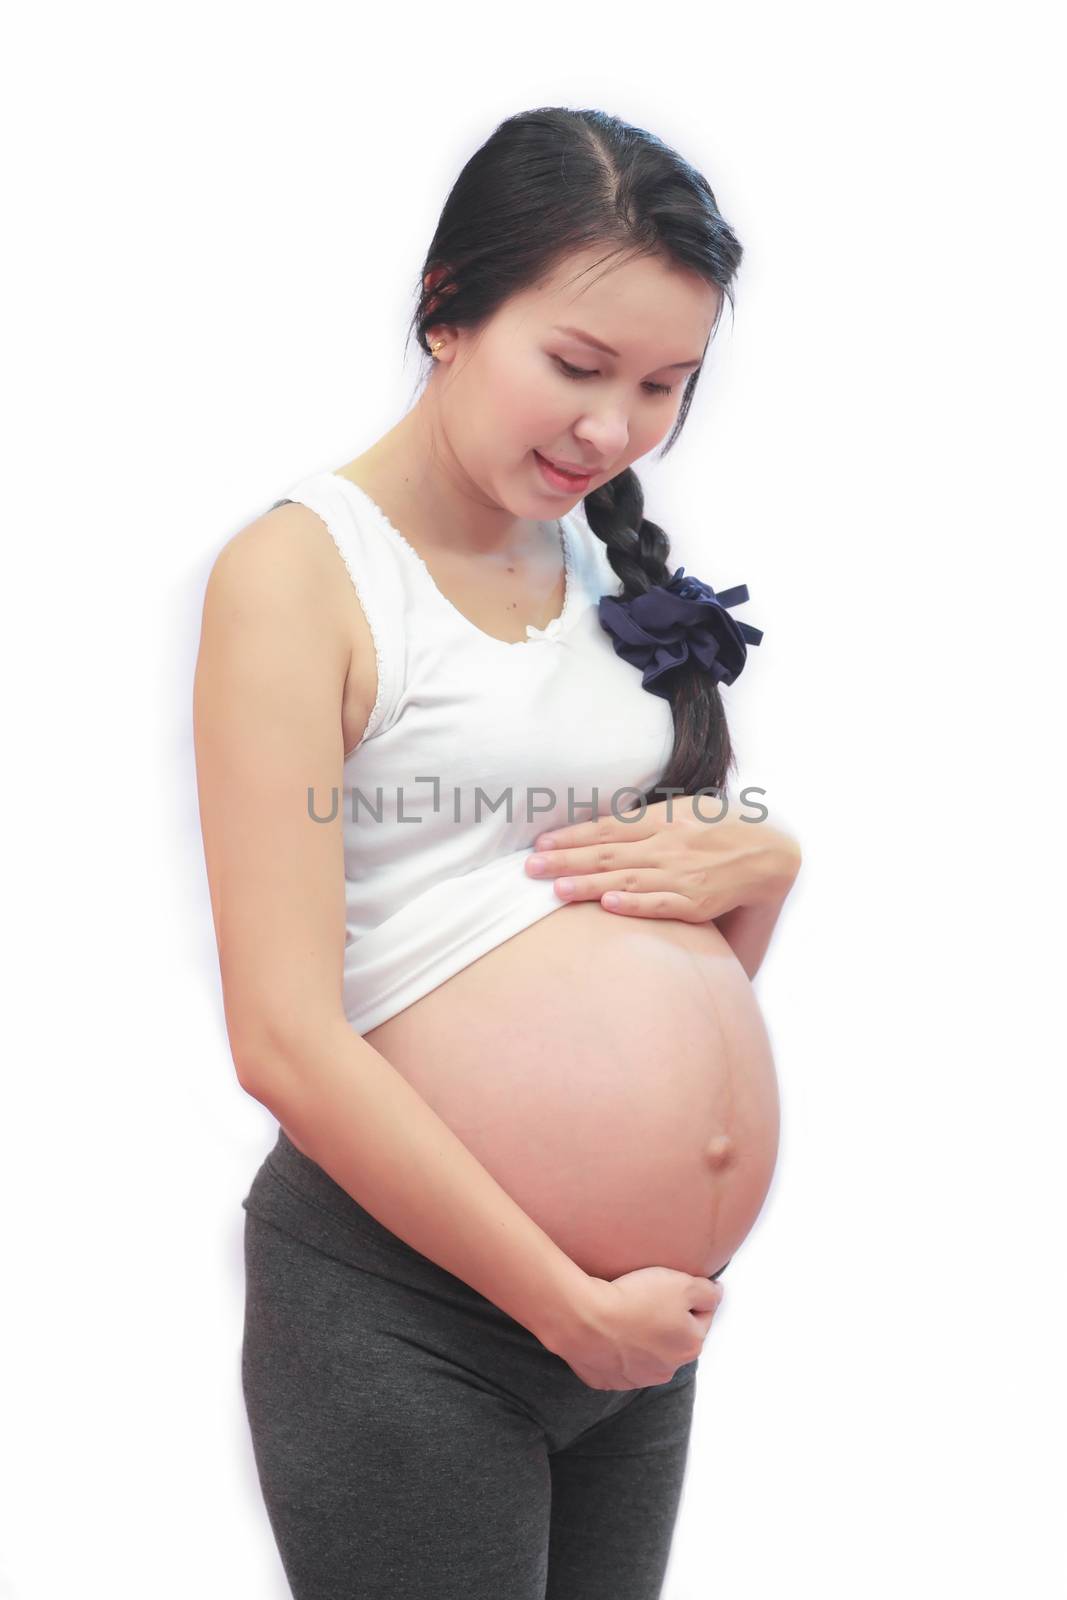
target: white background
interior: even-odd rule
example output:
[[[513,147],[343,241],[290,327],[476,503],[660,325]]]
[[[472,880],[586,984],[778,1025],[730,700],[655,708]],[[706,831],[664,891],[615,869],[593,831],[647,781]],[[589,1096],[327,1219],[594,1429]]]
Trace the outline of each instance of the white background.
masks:
[[[197,814],[190,703],[204,581],[220,546],[303,475],[347,462],[395,422],[414,398],[422,357],[403,343],[424,250],[453,177],[502,118],[541,104],[595,105],[652,130],[704,171],[747,254],[680,444],[640,468],[649,508],[682,560],[719,587],[747,582],[764,642],[728,699],[741,779],[766,787],[804,846],[804,868],[757,983],[782,1078],[781,1162],[764,1213],[724,1279],[725,1299],[701,1359],[697,1419],[664,1600],[774,1600],[801,1585],[827,1599],[1063,1594],[1064,1111],[1061,593],[1065,341],[1060,58],[1034,4],[453,8],[234,5],[24,7],[5,27],[4,166],[5,655],[9,756],[5,1117],[0,1598],[280,1600],[287,1592],[256,1482],[240,1389],[242,1199],[276,1126],[237,1083],[228,1052]]]

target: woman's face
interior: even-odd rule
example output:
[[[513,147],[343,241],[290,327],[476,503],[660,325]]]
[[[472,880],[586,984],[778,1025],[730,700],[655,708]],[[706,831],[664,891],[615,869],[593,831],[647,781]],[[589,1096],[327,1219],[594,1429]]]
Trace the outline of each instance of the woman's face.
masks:
[[[631,259],[621,266],[598,268],[605,251],[594,249],[569,258],[545,284],[512,298],[480,331],[431,328],[430,339],[446,338],[432,380],[442,380],[438,395],[441,422],[452,456],[488,498],[523,519],[552,520],[658,445],[673,427],[689,375],[700,364],[720,307],[722,291],[693,274],[651,258]],[[548,485],[534,451],[559,463],[591,471],[591,481],[562,491]],[[577,335],[588,334],[616,353],[594,348]]]

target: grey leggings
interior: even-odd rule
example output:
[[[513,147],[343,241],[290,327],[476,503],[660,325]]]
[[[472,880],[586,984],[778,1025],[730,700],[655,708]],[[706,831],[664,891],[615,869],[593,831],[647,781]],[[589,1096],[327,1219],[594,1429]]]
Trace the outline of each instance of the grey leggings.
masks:
[[[387,1230],[280,1132],[244,1199],[246,1288],[242,1359],[242,1385],[258,1476],[274,1538],[294,1600],[654,1600],[661,1595],[686,1464],[698,1362],[684,1365],[667,1384],[626,1391],[592,1390],[525,1328],[476,1291]]]

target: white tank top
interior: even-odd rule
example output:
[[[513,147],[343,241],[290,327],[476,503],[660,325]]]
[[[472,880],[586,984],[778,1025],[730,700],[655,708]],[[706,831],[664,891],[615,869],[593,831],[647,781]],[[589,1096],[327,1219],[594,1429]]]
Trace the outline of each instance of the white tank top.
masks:
[[[350,1025],[362,1035],[415,1002],[467,965],[542,917],[565,907],[552,882],[529,877],[524,864],[540,834],[611,812],[623,812],[664,775],[675,739],[669,701],[642,688],[641,672],[618,656],[598,617],[598,598],[622,588],[580,505],[558,522],[566,565],[566,597],[561,614],[543,629],[527,626],[527,639],[509,644],[483,632],[444,597],[418,554],[365,491],[335,472],[302,478],[276,505],[296,500],[321,518],[343,558],[374,639],[378,688],[364,735],[344,761],[341,793],[311,795],[312,813],[325,820],[343,814],[346,921],[343,1006]]]

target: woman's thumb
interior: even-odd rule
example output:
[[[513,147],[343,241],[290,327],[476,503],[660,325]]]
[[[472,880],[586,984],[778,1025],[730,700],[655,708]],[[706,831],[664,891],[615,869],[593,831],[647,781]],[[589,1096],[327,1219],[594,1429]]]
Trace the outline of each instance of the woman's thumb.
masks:
[[[703,1312],[714,1311],[718,1306],[722,1298],[723,1291],[721,1285],[708,1279],[694,1277],[691,1283],[690,1310]]]

